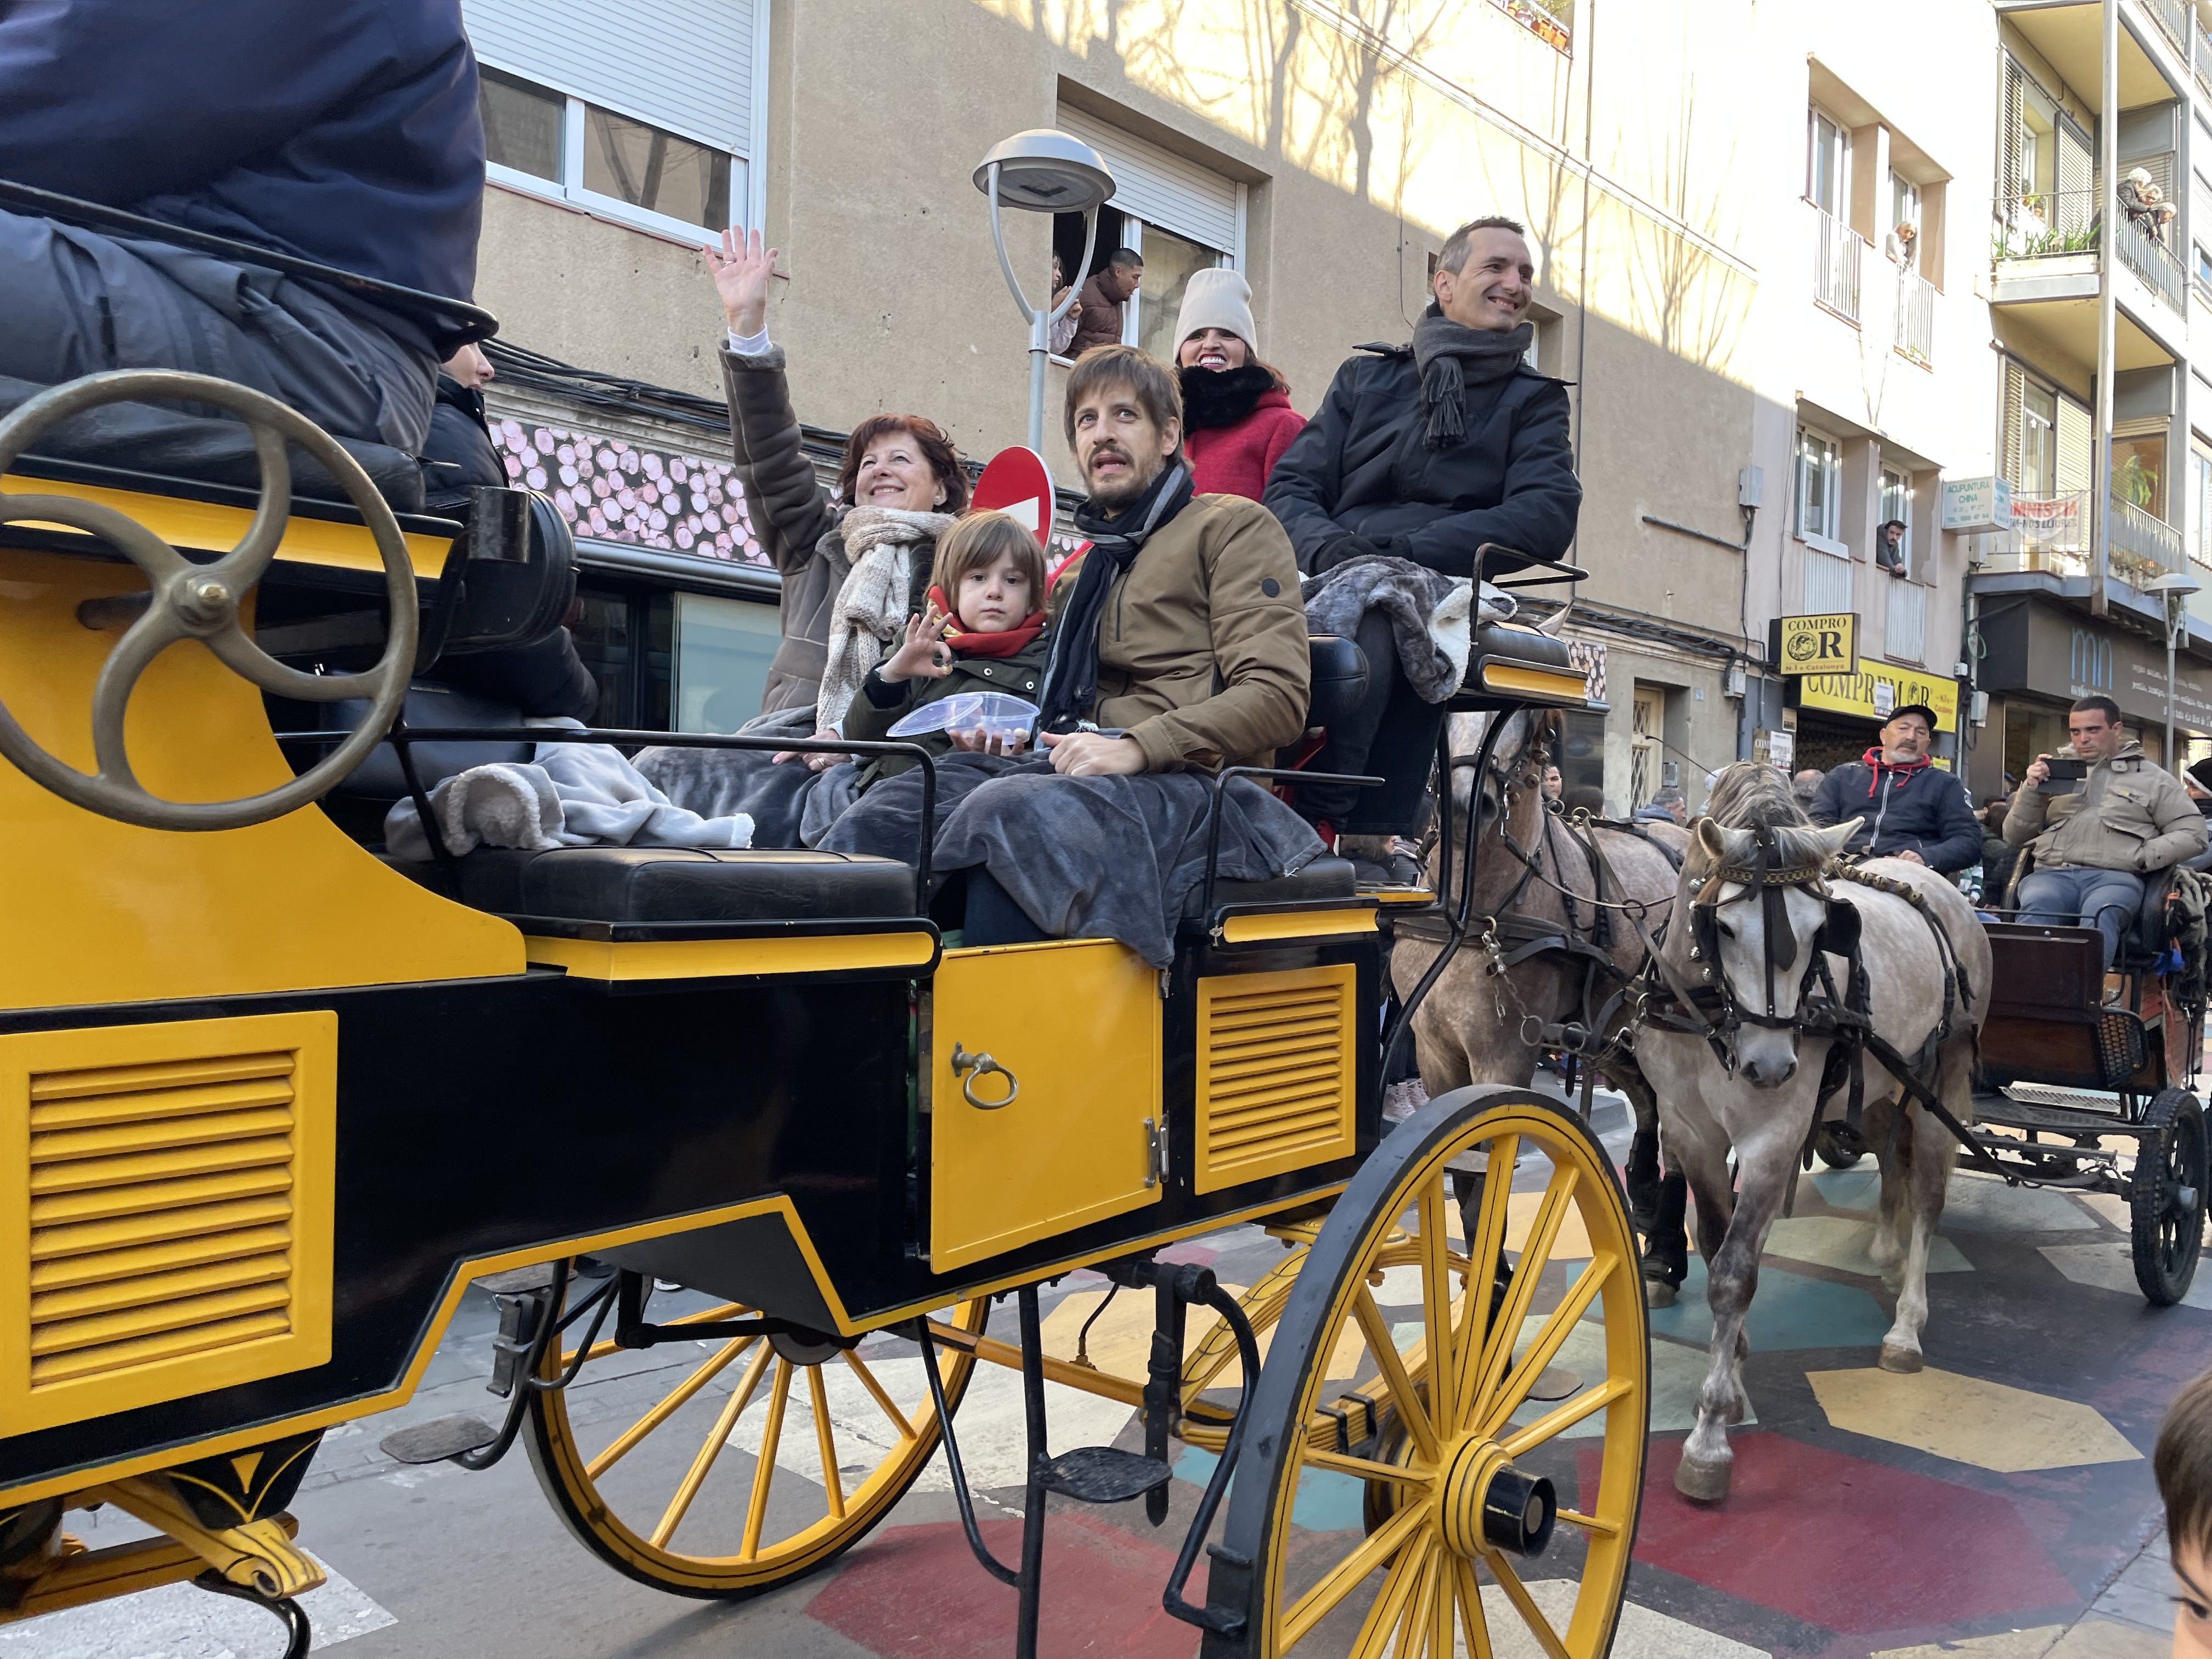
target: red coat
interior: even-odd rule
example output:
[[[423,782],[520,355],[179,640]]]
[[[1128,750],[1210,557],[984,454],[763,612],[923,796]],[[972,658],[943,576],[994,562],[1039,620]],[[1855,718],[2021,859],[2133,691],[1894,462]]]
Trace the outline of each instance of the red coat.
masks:
[[[1249,414],[1231,426],[1188,430],[1184,438],[1184,451],[1193,471],[1194,493],[1233,495],[1259,501],[1274,465],[1305,424],[1305,419],[1291,408],[1287,392],[1271,389],[1261,394]]]

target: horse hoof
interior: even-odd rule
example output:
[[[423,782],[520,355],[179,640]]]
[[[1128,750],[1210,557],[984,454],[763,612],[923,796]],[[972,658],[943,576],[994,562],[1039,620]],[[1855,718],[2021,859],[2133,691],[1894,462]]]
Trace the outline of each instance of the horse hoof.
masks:
[[[1679,1492],[1693,1502],[1712,1504],[1723,1500],[1729,1493],[1732,1470],[1732,1459],[1708,1461],[1694,1457],[1686,1451],[1679,1464],[1674,1481]]]
[[[1906,1374],[1917,1373],[1923,1370],[1925,1363],[1923,1354],[1917,1349],[1909,1350],[1886,1345],[1881,1350],[1878,1360],[1879,1368],[1893,1373]]]
[[[1678,1298],[1677,1287],[1662,1280],[1653,1279],[1645,1279],[1644,1285],[1647,1306],[1652,1309],[1669,1308],[1676,1304]]]

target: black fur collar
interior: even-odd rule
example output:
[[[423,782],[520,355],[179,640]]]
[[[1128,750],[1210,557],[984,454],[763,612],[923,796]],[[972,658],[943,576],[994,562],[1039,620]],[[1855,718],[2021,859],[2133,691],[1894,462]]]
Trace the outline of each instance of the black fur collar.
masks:
[[[1251,414],[1261,397],[1276,386],[1273,373],[1264,366],[1249,362],[1240,368],[1219,372],[1190,366],[1179,370],[1186,429],[1209,429],[1236,425]]]

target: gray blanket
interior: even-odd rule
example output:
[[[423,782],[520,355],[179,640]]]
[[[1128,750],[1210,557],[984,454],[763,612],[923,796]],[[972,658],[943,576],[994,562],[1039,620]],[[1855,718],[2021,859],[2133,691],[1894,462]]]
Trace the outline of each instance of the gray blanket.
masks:
[[[1464,595],[1468,580],[1452,578],[1403,558],[1362,556],[1305,580],[1304,592],[1310,632],[1355,639],[1362,620],[1370,611],[1381,610],[1389,621],[1399,663],[1407,682],[1422,699],[1431,703],[1443,702],[1458,692],[1466,667],[1468,622],[1464,600],[1447,612],[1446,601]],[[1439,635],[1455,625],[1455,653]]]
[[[818,774],[800,763],[772,763],[772,751],[667,746],[643,749],[633,759],[637,771],[673,802],[709,819],[745,814],[753,820],[752,848],[787,849],[817,845],[836,818],[856,799],[860,767],[846,762]],[[758,717],[740,729],[744,734],[797,738],[811,738],[815,728],[811,704]]]
[[[933,872],[939,877],[978,866],[985,866],[1038,927],[1055,938],[1115,938],[1158,969],[1171,963],[1176,926],[1203,884],[1214,781],[1196,774],[1079,778],[1060,778],[1047,761],[957,754],[940,761]],[[1260,880],[1295,873],[1324,851],[1312,829],[1281,800],[1249,779],[1237,779],[1224,792],[1218,876],[1228,880]],[[824,849],[911,860],[920,822],[921,781],[912,771],[878,783],[819,842]]]

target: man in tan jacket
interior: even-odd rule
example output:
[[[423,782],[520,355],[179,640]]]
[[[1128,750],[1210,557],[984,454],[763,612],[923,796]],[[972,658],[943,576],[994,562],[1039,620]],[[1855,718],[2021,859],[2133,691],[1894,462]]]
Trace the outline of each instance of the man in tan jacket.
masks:
[[[2111,968],[2123,933],[2143,900],[2144,878],[2206,849],[2207,825],[2179,781],[2146,759],[2138,743],[2126,738],[2116,702],[2094,695],[2074,702],[2069,716],[2069,745],[2062,756],[2040,755],[2029,767],[2004,821],[2003,837],[2011,845],[2032,845],[2035,867],[2019,884],[2021,922],[2094,927],[2104,935],[2104,967]],[[2053,758],[2084,763],[2086,775],[2070,789],[2052,787]]]

